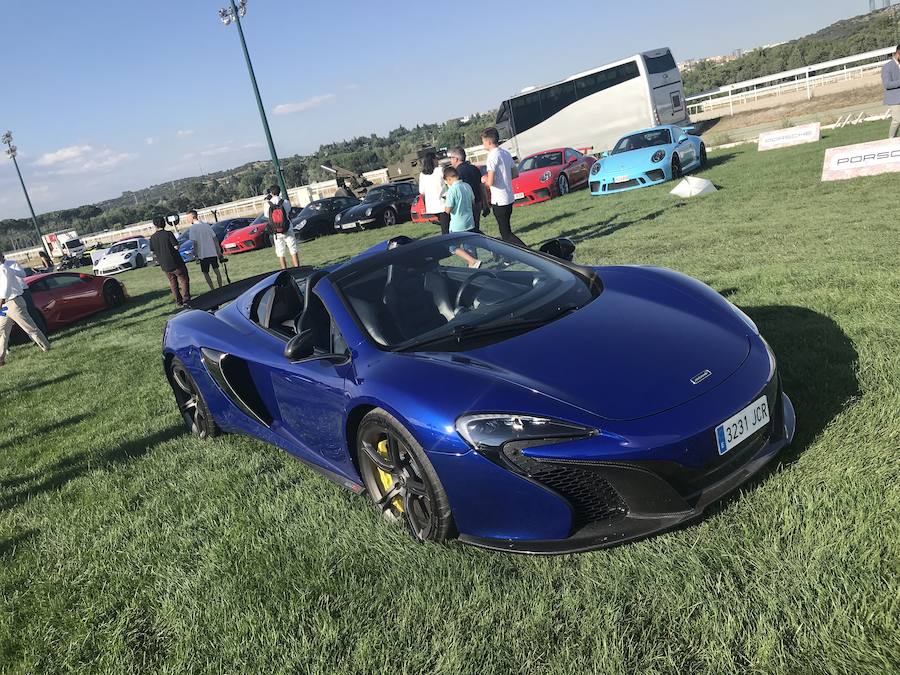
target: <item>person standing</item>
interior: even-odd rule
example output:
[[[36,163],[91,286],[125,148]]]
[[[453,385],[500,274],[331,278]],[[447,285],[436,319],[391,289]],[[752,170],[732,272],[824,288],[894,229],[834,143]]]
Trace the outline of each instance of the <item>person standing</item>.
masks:
[[[424,196],[426,218],[437,218],[439,223],[442,234],[447,234],[449,230],[449,215],[445,212],[444,197],[446,187],[441,169],[434,153],[430,152],[423,158],[422,171],[419,175],[419,193]]]
[[[449,219],[449,232],[453,233],[474,231],[475,227],[473,208],[475,201],[475,197],[470,186],[460,178],[457,168],[451,167],[445,167],[442,172],[444,180],[448,186],[445,202],[445,210]],[[451,252],[464,260],[470,268],[479,268],[482,263],[463,247],[454,246],[451,248]]]
[[[487,159],[487,173],[481,180],[484,185],[490,189],[490,197],[492,210],[499,227],[501,239],[506,242],[527,248],[523,241],[512,232],[510,223],[514,200],[514,194],[512,188],[512,181],[518,174],[512,157],[508,151],[499,147],[499,133],[495,127],[489,127],[482,132],[482,141],[484,146],[489,152]]]
[[[37,326],[29,313],[24,296],[26,288],[24,282],[25,273],[16,262],[8,265],[4,255],[0,252],[0,366],[5,365],[8,348],[8,342],[15,322],[44,353],[50,349],[50,345],[45,335]]]
[[[181,307],[190,302],[190,287],[188,270],[179,252],[177,239],[171,231],[166,230],[166,219],[161,216],[155,216],[152,221],[157,230],[150,238],[150,246],[155,258],[163,272],[166,274],[172,294],[178,307]]]
[[[297,251],[297,246],[290,219],[291,205],[287,198],[282,198],[280,194],[280,187],[276,185],[269,188],[269,195],[266,201],[266,209],[265,214],[268,220],[268,231],[272,239],[276,253],[281,269],[286,269],[285,248],[290,252],[293,267],[299,267]]]
[[[889,108],[892,116],[892,121],[889,131],[889,138],[896,138],[900,132],[900,45],[898,45],[894,53],[889,61],[882,67],[882,80],[885,91],[884,102]]]
[[[464,147],[458,146],[450,150],[448,154],[451,166],[457,171],[460,179],[470,186],[473,192],[475,200],[473,209],[474,231],[480,232],[480,220],[483,215],[485,216],[490,212],[488,207],[490,202],[489,198],[486,194],[487,190],[481,181],[482,177],[480,170],[469,162]]]
[[[189,239],[194,242],[194,254],[200,265],[201,271],[210,289],[214,289],[210,274],[210,269],[214,269],[218,287],[222,287],[222,280],[219,268],[219,260],[224,256],[217,236],[209,224],[199,220],[197,210],[189,210],[186,217],[190,227],[188,234]]]

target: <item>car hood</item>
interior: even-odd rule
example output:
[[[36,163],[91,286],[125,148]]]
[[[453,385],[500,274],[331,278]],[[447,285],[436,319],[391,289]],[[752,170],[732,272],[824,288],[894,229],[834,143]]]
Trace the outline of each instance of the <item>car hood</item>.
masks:
[[[663,412],[699,396],[726,380],[747,359],[751,346],[747,327],[728,309],[669,284],[645,268],[605,268],[603,273],[604,291],[598,298],[577,312],[523,335],[465,352],[473,364],[499,378],[543,394],[609,420],[633,420]],[[451,353],[430,353],[429,358],[451,360],[458,356]],[[691,380],[708,369],[712,373],[697,385]]]
[[[247,238],[254,236],[251,232],[255,228],[265,229],[265,225],[251,225],[233,231],[226,235],[226,236],[221,243],[238,242]]]
[[[365,202],[349,208],[341,213],[341,221],[346,220],[349,218],[361,218],[365,217],[365,211],[369,208],[377,209],[391,202],[378,201],[380,202],[365,203]]]
[[[630,151],[610,156],[602,160],[601,172],[615,174],[637,169],[642,171],[654,166],[662,166],[663,162],[656,163],[652,162],[652,156],[658,152],[663,151],[668,155],[672,147],[667,145],[662,145]]]
[[[105,255],[100,261],[99,266],[115,266],[125,263],[129,258],[129,254],[137,255],[138,251],[134,250],[129,251],[123,251]]]

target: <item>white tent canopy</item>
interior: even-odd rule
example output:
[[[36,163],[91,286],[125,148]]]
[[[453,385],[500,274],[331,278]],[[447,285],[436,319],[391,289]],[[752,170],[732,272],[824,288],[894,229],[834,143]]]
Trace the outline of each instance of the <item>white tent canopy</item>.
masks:
[[[693,176],[687,176],[669,193],[678,197],[687,198],[714,192],[718,191],[711,181]]]

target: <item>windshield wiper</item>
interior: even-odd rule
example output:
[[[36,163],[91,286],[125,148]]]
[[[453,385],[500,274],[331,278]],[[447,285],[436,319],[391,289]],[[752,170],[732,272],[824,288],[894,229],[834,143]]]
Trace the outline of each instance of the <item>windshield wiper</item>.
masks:
[[[538,319],[526,320],[517,320],[498,323],[476,324],[461,324],[456,326],[449,332],[424,340],[401,345],[394,350],[399,352],[417,350],[455,338],[458,345],[468,339],[494,336],[510,332],[522,332],[545,325],[576,310],[581,306],[565,306],[552,314]]]

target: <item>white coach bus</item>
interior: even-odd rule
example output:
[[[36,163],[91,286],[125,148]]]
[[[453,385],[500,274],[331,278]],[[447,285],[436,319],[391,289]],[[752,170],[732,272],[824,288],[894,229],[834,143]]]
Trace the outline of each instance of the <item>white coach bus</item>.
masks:
[[[520,158],[536,152],[557,147],[592,148],[596,152],[608,149],[622,136],[630,132],[663,124],[687,124],[689,120],[680,72],[669,48],[646,52],[572,76],[562,81],[541,87],[529,88],[518,95],[502,102],[497,113],[496,124],[505,148]]]

